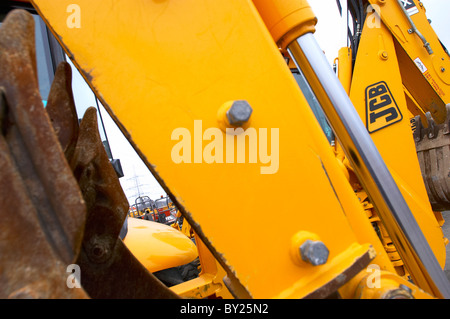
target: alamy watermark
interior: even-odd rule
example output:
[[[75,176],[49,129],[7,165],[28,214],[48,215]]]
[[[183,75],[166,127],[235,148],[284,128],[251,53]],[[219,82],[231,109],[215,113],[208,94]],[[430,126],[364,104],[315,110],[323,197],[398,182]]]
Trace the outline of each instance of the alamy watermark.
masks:
[[[72,289],[73,288],[81,288],[81,270],[79,265],[75,264],[71,264],[67,266],[66,272],[71,274],[67,277],[66,282],[66,284],[68,288]]]
[[[369,6],[368,4],[366,11],[367,15],[366,18],[367,26],[370,28],[380,28],[381,26],[381,9],[379,5],[374,4],[370,4]]]
[[[226,128],[225,132],[218,128],[212,127],[203,131],[202,120],[194,120],[193,135],[188,128],[177,128],[172,131],[171,140],[180,141],[172,147],[171,154],[172,161],[177,164],[184,163],[204,163],[208,164],[217,163],[221,164],[226,163],[261,163],[260,174],[274,174],[278,172],[279,166],[279,128],[271,128],[269,133],[269,128],[261,128],[257,129],[252,127],[246,129],[240,128]],[[202,145],[204,141],[209,141],[206,145]]]
[[[369,288],[381,288],[381,271],[380,267],[376,264],[371,264],[366,268],[366,272],[371,273],[367,276],[366,281],[366,286]]]
[[[71,14],[67,17],[66,24],[69,29],[80,28],[81,28],[81,9],[79,5],[75,4],[71,4],[67,6],[66,11],[66,12]]]

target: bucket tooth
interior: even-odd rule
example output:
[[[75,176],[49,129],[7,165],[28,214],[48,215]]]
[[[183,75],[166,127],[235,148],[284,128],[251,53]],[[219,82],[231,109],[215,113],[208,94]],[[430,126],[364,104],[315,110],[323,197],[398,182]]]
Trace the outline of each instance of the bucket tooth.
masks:
[[[96,108],[90,107],[86,112],[80,124],[79,137],[71,163],[73,171],[85,200],[87,208],[87,217],[81,253],[77,262],[80,266],[83,277],[83,287],[92,298],[179,298],[176,294],[171,291],[154,276],[136,259],[119,238],[120,231],[127,216],[129,205],[116,173],[110,162],[98,132],[97,113]]]
[[[38,88],[34,42],[34,21],[31,15],[22,10],[15,10],[8,15],[0,29],[0,85],[1,89],[0,108],[1,127],[0,144],[0,217],[2,221],[0,225],[0,298],[88,298],[83,289],[69,289],[66,283],[68,275],[67,266],[75,262],[80,250],[84,227],[86,211],[83,199],[43,105]]]
[[[67,160],[70,161],[74,151],[78,136],[79,127],[77,114],[74,101],[72,89],[72,73],[70,65],[66,62],[62,62],[58,65],[50,91],[47,103],[46,110],[56,133]]]

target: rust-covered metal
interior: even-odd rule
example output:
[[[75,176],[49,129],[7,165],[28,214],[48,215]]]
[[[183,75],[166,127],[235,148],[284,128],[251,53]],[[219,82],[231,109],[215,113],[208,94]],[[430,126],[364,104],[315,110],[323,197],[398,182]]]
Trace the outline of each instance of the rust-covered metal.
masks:
[[[326,284],[305,296],[304,299],[316,299],[333,298],[333,294],[337,293],[338,289],[350,280],[361,271],[368,266],[373,259],[375,255],[375,251],[371,248],[371,249],[359,257],[355,259],[353,264],[347,268],[341,273],[338,274]]]
[[[0,246],[0,298],[83,298],[88,296],[82,288],[69,289],[66,282],[68,275],[67,266],[74,263],[79,253],[84,227],[86,211],[83,199],[42,103],[38,88],[34,42],[34,20],[27,12],[19,10],[9,14],[0,28],[0,84],[3,94],[0,146]]]
[[[37,77],[33,18],[25,11],[17,10],[10,13],[0,29],[0,219],[0,298],[178,298],[175,294],[145,269],[118,237],[128,211],[128,202],[100,139],[95,108],[88,108],[79,128],[71,86],[71,71],[68,63],[61,63],[58,67],[45,110],[39,93]],[[81,288],[68,284],[73,263],[79,266]]]
[[[72,89],[72,73],[70,65],[67,62],[63,62],[58,65],[48,98],[46,109],[65,155],[67,159],[71,159],[77,142],[79,128],[78,121],[78,117],[75,106]]]
[[[436,123],[429,112],[425,114],[427,119],[426,127],[421,121],[420,116],[415,116],[413,124],[414,133],[414,138],[416,145],[416,149],[421,169],[422,174],[430,201],[432,207],[434,211],[439,211],[450,210],[450,105],[446,105],[447,115],[445,121],[441,124]]]

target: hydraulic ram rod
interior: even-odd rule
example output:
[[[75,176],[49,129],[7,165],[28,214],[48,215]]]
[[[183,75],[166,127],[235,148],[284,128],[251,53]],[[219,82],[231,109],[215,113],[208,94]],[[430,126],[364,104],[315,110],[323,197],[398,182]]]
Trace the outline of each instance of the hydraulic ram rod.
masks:
[[[288,46],[288,50],[297,65],[301,69],[320,103],[331,125],[355,171],[362,185],[368,193],[394,244],[417,285],[424,290],[440,298],[450,298],[450,285],[436,258],[389,171],[342,85],[332,70],[312,33],[306,33]]]

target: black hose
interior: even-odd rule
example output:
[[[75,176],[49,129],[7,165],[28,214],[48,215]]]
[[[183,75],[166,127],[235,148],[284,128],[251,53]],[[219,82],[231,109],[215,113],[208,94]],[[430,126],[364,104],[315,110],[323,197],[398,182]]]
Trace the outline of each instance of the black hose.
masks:
[[[341,18],[342,16],[342,7],[340,1],[341,0],[336,0],[337,5]]]

